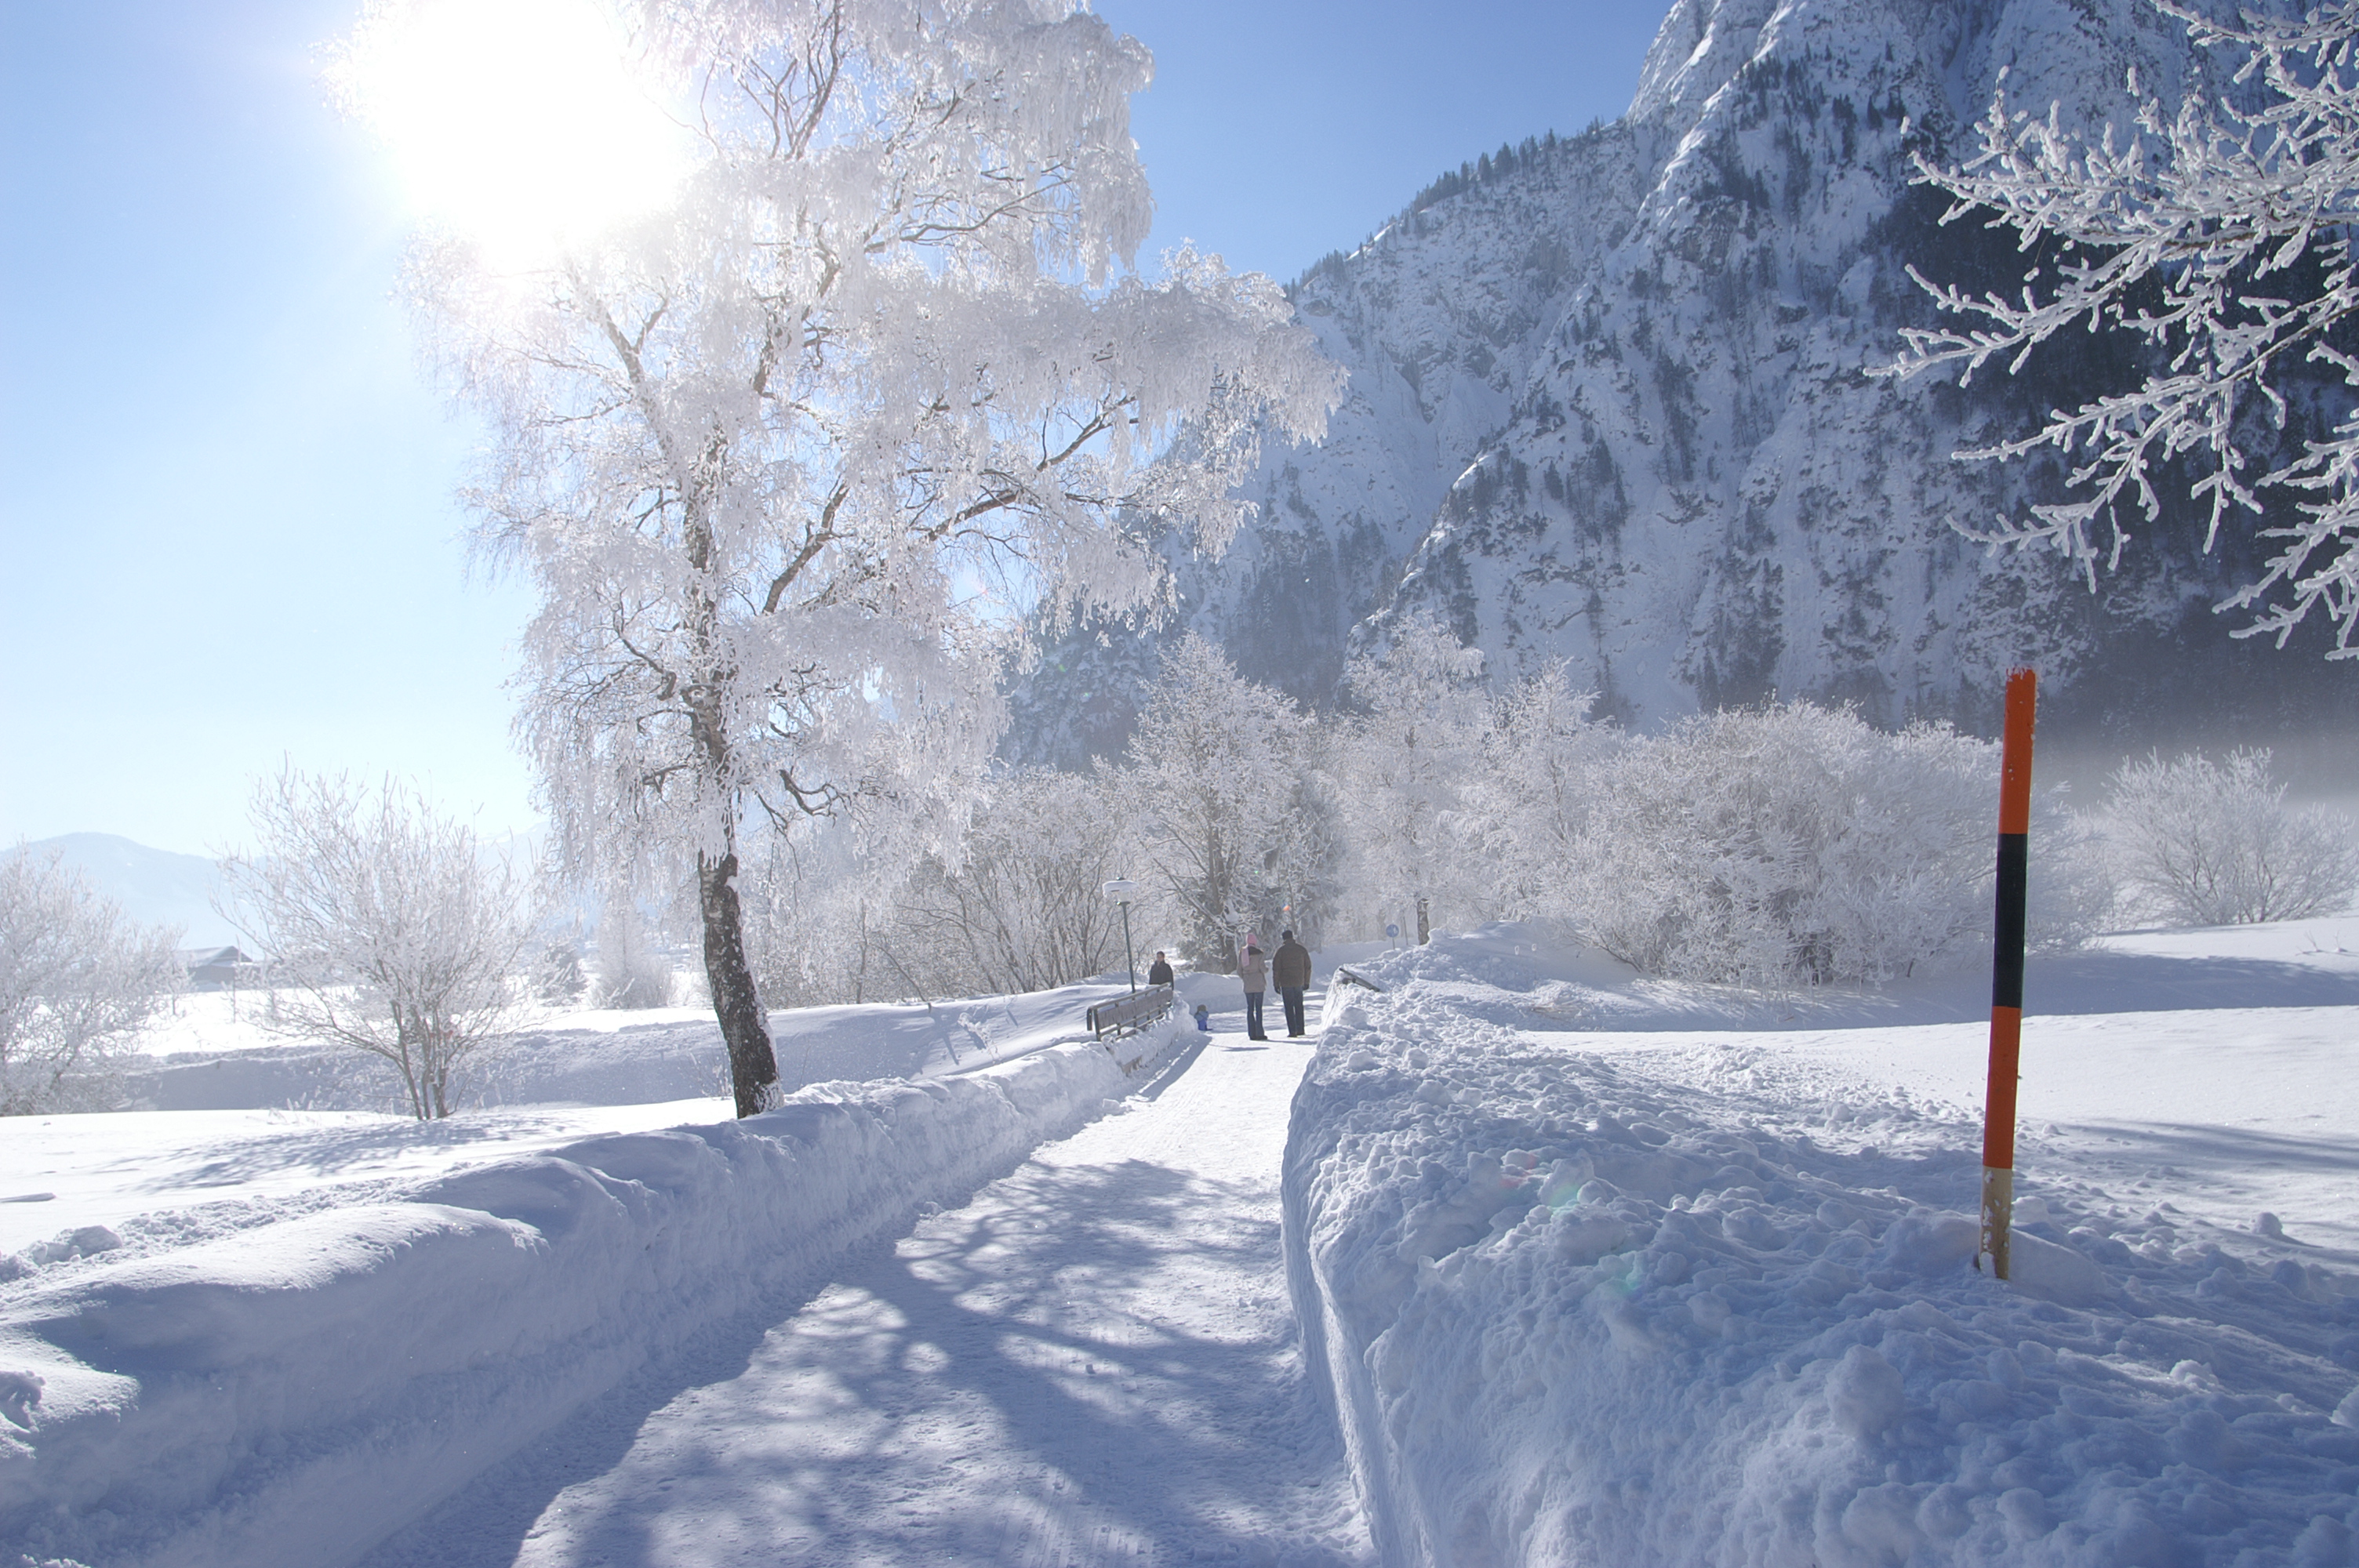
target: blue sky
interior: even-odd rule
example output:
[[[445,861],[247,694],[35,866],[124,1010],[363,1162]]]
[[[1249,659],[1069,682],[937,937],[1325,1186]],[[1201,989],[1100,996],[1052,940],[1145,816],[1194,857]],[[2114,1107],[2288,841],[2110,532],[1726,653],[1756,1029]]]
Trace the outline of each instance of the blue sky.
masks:
[[[0,842],[97,830],[200,854],[237,847],[252,779],[280,766],[410,775],[494,834],[532,826],[528,774],[509,741],[511,644],[530,606],[524,589],[471,573],[456,487],[473,438],[421,374],[394,288],[407,216],[382,153],[326,107],[313,51],[353,20],[353,0],[0,0]],[[1465,0],[1460,4],[1108,0],[1097,9],[1156,52],[1157,83],[1134,103],[1134,127],[1159,202],[1154,250],[1189,237],[1238,266],[1289,278],[1330,250],[1353,246],[1437,173],[1509,140],[1619,115],[1661,11],[1651,0]]]

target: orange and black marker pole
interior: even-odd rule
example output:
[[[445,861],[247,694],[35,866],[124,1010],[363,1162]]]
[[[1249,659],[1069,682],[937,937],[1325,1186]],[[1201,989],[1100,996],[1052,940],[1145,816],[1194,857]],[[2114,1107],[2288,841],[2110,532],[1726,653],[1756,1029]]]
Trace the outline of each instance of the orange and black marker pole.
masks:
[[[1994,980],[1983,1162],[1981,1249],[1995,1277],[2007,1280],[2025,957],[2028,827],[2036,686],[2034,671],[2022,668],[2010,673],[2006,689],[1994,943]]]

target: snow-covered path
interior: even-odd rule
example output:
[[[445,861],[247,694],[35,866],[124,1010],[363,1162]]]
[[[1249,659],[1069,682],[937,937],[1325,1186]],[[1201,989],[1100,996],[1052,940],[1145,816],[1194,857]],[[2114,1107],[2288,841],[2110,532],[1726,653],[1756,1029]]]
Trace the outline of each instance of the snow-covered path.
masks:
[[[1278,1236],[1278,1177],[1290,1097],[1310,1056],[1307,1042],[1212,1034],[1146,1098],[1038,1155],[962,1208],[932,1216],[889,1254],[866,1258],[760,1341],[739,1376],[687,1390],[645,1420],[619,1464],[559,1491],[526,1533],[516,1562],[531,1565],[810,1563],[1142,1564],[1204,1559],[1309,1564],[1361,1563],[1367,1552],[1330,1426],[1310,1405],[1287,1299]],[[433,1558],[426,1530],[407,1544]]]

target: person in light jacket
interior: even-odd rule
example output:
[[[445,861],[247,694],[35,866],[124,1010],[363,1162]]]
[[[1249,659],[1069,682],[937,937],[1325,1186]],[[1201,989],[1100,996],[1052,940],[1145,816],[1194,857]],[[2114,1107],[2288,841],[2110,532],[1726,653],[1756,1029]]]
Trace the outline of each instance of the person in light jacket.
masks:
[[[1277,949],[1271,967],[1272,979],[1282,998],[1288,1038],[1302,1037],[1307,1033],[1305,1001],[1305,992],[1310,981],[1312,964],[1309,950],[1297,940],[1291,929],[1282,932],[1282,944]]]
[[[1262,949],[1256,945],[1248,944],[1239,969],[1245,995],[1247,1035],[1249,1039],[1257,1041],[1267,1040],[1261,1015],[1266,981],[1266,967]]]

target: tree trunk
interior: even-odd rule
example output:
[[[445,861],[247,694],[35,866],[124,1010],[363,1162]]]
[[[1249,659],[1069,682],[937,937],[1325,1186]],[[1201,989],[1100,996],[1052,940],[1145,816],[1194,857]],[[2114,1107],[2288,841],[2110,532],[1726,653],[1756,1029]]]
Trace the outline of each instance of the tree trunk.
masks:
[[[766,1022],[745,957],[739,899],[733,881],[740,867],[734,852],[715,861],[700,852],[698,865],[704,959],[712,1004],[728,1052],[737,1116],[745,1118],[765,1110],[778,1074]]]

